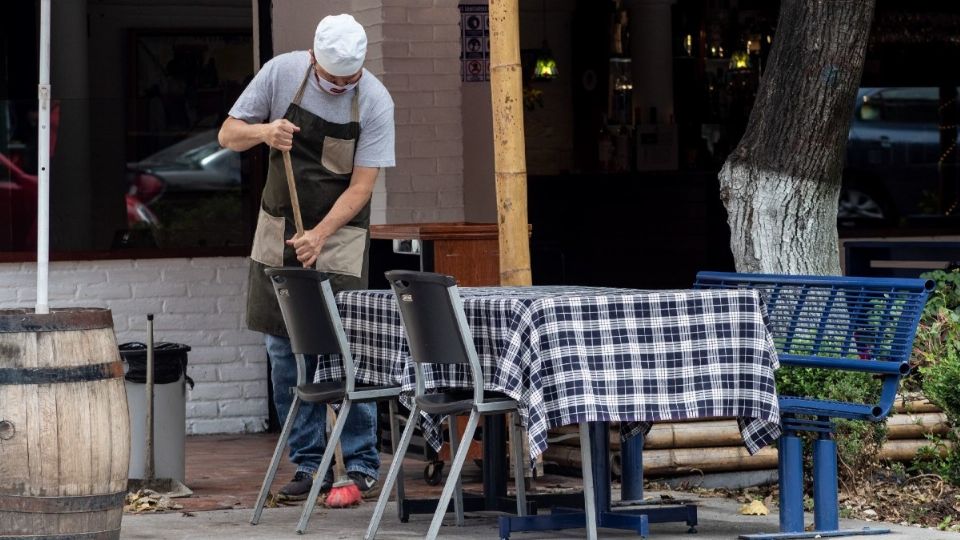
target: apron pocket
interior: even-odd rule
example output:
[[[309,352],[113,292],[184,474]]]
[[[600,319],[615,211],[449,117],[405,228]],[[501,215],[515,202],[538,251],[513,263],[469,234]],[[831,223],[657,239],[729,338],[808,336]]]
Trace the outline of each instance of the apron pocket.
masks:
[[[328,237],[316,262],[316,267],[318,271],[347,275],[359,278],[362,274],[367,230],[363,228],[350,226],[344,226]]]
[[[283,267],[284,236],[285,222],[284,218],[270,215],[261,207],[258,217],[258,221],[250,257],[255,261],[269,267]]]
[[[341,139],[325,136],[323,143],[321,162],[326,169],[335,174],[349,174],[353,169],[354,151],[355,143],[355,139]]]

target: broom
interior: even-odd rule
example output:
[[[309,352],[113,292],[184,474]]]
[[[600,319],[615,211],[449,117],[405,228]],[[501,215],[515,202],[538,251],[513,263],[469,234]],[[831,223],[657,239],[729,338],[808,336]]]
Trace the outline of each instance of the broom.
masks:
[[[335,482],[326,498],[325,505],[331,508],[342,508],[359,504],[362,500],[362,495],[356,484],[346,475],[341,446],[338,441],[335,450],[335,462],[334,466]],[[282,151],[284,165],[297,236],[303,235],[304,230],[296,187],[293,175],[292,164],[289,151]],[[332,406],[328,406],[327,415],[327,427],[332,430],[335,421],[335,417]]]
[[[353,506],[361,503],[362,499],[362,495],[357,485],[346,475],[341,446],[338,441],[335,450],[335,458],[334,471],[335,481],[323,504],[329,508],[344,508]],[[332,427],[335,420],[332,406],[328,406],[327,421],[327,425]]]

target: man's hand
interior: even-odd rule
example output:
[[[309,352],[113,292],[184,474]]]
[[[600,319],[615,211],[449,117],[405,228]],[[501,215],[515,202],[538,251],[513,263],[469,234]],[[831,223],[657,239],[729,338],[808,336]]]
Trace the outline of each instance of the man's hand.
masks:
[[[293,137],[294,133],[299,132],[300,128],[289,121],[281,118],[263,126],[264,131],[262,137],[264,143],[271,147],[281,151],[289,151],[292,147]]]
[[[298,259],[306,269],[314,266],[318,256],[325,242],[326,238],[319,233],[316,229],[311,229],[285,242],[294,247]]]

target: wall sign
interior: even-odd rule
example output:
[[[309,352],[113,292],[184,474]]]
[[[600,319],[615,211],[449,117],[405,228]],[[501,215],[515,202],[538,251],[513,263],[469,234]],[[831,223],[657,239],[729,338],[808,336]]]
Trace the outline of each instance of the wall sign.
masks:
[[[459,6],[461,14],[461,76],[463,82],[480,82],[489,81],[489,18],[487,5],[461,5]]]

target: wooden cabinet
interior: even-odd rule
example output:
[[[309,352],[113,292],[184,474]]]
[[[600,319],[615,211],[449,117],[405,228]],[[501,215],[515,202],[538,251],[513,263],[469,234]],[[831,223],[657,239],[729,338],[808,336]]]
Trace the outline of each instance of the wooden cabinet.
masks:
[[[393,269],[412,269],[441,273],[454,276],[460,286],[499,285],[499,245],[497,224],[491,223],[468,223],[457,222],[449,223],[371,225],[370,288],[387,288],[382,272]]]

